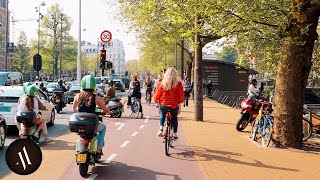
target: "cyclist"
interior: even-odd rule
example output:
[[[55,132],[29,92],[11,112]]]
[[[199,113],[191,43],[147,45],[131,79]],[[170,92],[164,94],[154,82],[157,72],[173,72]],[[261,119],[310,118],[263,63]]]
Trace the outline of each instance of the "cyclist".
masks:
[[[18,103],[17,112],[17,116],[20,116],[21,112],[32,111],[34,111],[36,115],[36,117],[34,123],[38,126],[34,135],[33,136],[37,138],[39,138],[39,133],[42,129],[45,137],[45,142],[49,142],[52,141],[48,136],[48,132],[45,120],[42,118],[39,109],[39,103],[41,103],[35,95],[37,90],[36,86],[35,85],[31,85],[29,83],[25,83],[24,86],[24,90],[25,94],[19,99]],[[21,132],[21,124],[17,122],[17,126],[20,132]]]
[[[132,75],[132,81],[130,82],[129,89],[128,101],[127,105],[129,109],[130,108],[132,104],[131,99],[133,97],[135,97],[139,99],[140,100],[141,100],[141,91],[140,82],[138,80],[137,75],[133,74],[135,75]],[[138,103],[140,103],[140,107],[139,112],[141,112],[141,116],[143,116],[142,106],[141,101]],[[132,93],[131,91],[132,89]]]
[[[104,97],[104,101],[106,105],[109,103],[110,99],[115,98],[115,91],[116,91],[113,85],[113,81],[111,80],[108,81],[109,87],[107,91],[105,96]]]
[[[73,108],[73,113],[78,112],[95,113],[96,109],[96,105],[100,106],[102,110],[108,114],[111,114],[110,110],[109,110],[100,98],[94,94],[94,91],[96,86],[96,82],[94,76],[90,75],[87,75],[82,78],[81,82],[81,86],[83,90],[82,92],[78,94],[74,97]],[[103,122],[99,122],[98,132],[97,136],[98,144],[97,153],[99,153],[99,155],[102,155],[102,149],[104,145],[104,138],[106,131],[106,127],[104,123]]]
[[[151,96],[152,96],[153,82],[154,81],[152,81],[150,76],[148,76],[145,82],[145,86],[147,87],[146,92],[146,98],[147,96],[147,95],[149,91]],[[144,99],[146,100],[148,99]]]
[[[179,110],[179,106],[184,100],[184,92],[182,83],[179,80],[177,71],[172,67],[168,68],[161,83],[157,89],[157,90],[154,96],[154,101],[156,102],[160,101],[160,111],[161,109],[160,118],[160,129],[157,135],[160,137],[164,136],[163,135],[163,129],[165,118],[165,116],[168,111],[170,112],[172,116],[173,129],[173,135],[175,139],[177,139],[178,121],[177,117]]]

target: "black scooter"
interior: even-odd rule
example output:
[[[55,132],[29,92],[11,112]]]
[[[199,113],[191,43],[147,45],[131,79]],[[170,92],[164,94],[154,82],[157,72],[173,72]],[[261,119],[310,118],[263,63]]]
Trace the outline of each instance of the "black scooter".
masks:
[[[107,108],[112,112],[111,117],[121,118],[122,112],[124,112],[123,105],[121,101],[121,98],[112,98],[107,105]]]
[[[54,105],[55,109],[56,109],[57,113],[60,113],[65,106],[66,106],[63,100],[64,94],[64,92],[62,88],[56,88],[54,89],[53,90],[53,94],[51,100]]]

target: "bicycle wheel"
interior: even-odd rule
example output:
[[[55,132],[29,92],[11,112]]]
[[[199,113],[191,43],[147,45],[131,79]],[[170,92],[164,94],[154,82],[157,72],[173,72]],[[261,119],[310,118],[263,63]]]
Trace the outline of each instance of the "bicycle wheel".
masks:
[[[272,137],[272,126],[269,121],[271,121],[266,119],[264,120],[266,121],[263,128],[263,134],[261,134],[262,141],[262,145],[265,147],[268,147],[271,141]]]
[[[147,93],[146,102],[147,105],[150,105],[151,98],[149,93]]]
[[[128,109],[127,106],[127,101],[126,99],[123,103],[124,114],[127,116],[131,116],[132,115],[132,111],[130,107]]]
[[[303,137],[303,141],[305,141],[311,137],[312,133],[312,127],[313,127],[312,123],[305,118],[304,117],[302,121]]]
[[[165,153],[168,157],[169,155],[170,141],[170,127],[169,129],[167,125],[166,127],[165,136]]]
[[[257,140],[257,135],[259,126],[258,125],[257,123],[256,125],[256,121],[255,119],[252,123],[251,130],[250,138],[255,141]]]
[[[134,116],[136,119],[139,118],[139,114],[140,112],[139,111],[140,107],[138,102],[136,101],[134,101],[133,108],[133,112],[135,115]]]

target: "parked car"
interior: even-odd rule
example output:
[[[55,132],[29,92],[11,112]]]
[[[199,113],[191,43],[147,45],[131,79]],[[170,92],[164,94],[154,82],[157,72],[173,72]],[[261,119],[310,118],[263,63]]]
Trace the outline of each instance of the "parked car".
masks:
[[[0,114],[0,150],[2,150],[4,146],[5,140],[6,138],[7,126],[6,122],[3,116]]]
[[[124,92],[125,90],[125,86],[122,80],[120,79],[114,79],[113,82],[114,82],[114,86],[116,90],[121,90],[121,92]]]
[[[130,81],[130,79],[128,78],[122,78],[122,80],[125,86],[125,89],[129,89]]]
[[[22,85],[23,83],[23,78],[22,73],[18,72],[0,72],[0,86],[4,86],[17,85]]]
[[[16,117],[18,102],[19,98],[24,94],[22,86],[0,86],[0,112],[6,121],[8,127],[9,126],[14,126],[16,125],[15,121]],[[55,121],[55,110],[53,105],[50,101],[48,97],[42,90],[38,89],[37,88],[37,93],[36,91],[37,96],[47,109],[47,111],[41,111],[42,115],[42,116],[49,126],[53,125]]]
[[[68,92],[67,97],[67,104],[69,104],[74,101],[74,98],[76,94],[80,93],[81,89],[81,86],[79,85],[77,86],[75,85],[71,87]]]

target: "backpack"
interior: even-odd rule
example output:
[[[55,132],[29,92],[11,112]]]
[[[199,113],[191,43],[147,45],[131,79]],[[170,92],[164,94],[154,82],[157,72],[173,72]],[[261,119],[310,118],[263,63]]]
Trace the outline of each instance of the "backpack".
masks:
[[[133,92],[137,92],[136,93],[140,92],[140,82],[139,81],[135,81],[134,83],[133,81],[133,87],[134,85]]]

